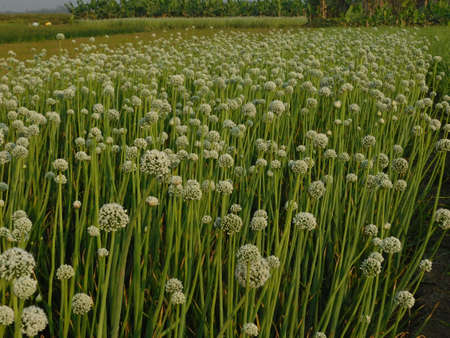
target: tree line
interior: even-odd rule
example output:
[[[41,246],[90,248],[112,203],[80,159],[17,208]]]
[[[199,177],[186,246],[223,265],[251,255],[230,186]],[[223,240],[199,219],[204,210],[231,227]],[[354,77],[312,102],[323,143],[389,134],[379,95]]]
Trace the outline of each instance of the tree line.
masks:
[[[253,16],[307,16],[311,24],[324,25],[345,24],[349,25],[398,24],[445,24],[449,22],[450,14],[449,0],[295,0],[77,0],[66,3],[66,7],[76,18],[95,19],[137,17],[160,17],[171,16],[200,17]]]

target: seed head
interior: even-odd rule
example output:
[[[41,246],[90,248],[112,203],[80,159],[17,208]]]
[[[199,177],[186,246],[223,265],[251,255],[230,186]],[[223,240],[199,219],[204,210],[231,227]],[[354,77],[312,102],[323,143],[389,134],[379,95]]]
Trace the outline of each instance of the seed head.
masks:
[[[311,231],[317,227],[317,222],[315,217],[313,214],[306,212],[301,212],[296,214],[293,218],[292,223],[300,229],[303,230]]]
[[[172,278],[166,281],[165,290],[167,293],[182,292],[183,290],[183,285],[181,281],[176,278]]]
[[[48,320],[46,315],[44,311],[40,308],[36,306],[28,306],[23,309],[22,314],[22,333],[30,337],[36,336],[39,332],[44,330],[48,324]]]
[[[395,305],[397,305],[401,307],[401,308],[408,309],[412,308],[414,306],[415,300],[414,296],[408,291],[399,291],[395,296],[394,301]]]
[[[56,275],[57,279],[62,280],[67,280],[71,278],[75,275],[75,272],[72,266],[67,264],[62,264],[57,270]]]
[[[0,305],[0,325],[5,326],[7,326],[13,323],[14,321],[14,311],[8,306],[4,305]]]
[[[391,254],[396,253],[400,251],[402,247],[401,242],[396,237],[390,236],[392,237],[388,237],[382,240],[381,247],[383,251],[389,254]]]
[[[259,330],[257,326],[253,323],[247,323],[243,325],[243,331],[245,335],[251,336],[255,337],[258,336],[259,332]]]
[[[99,228],[107,232],[116,231],[122,228],[126,227],[129,222],[129,218],[125,209],[120,205],[116,203],[109,203],[104,205],[100,208],[99,215]]]
[[[79,315],[81,316],[87,314],[91,309],[94,303],[93,302],[92,297],[85,293],[78,293],[73,296],[72,301],[72,311],[75,315]]]
[[[37,281],[34,279],[28,276],[23,276],[18,278],[13,281],[13,291],[14,295],[23,300],[30,298],[34,293],[36,291],[37,285]]]
[[[438,226],[442,228],[440,229],[446,230],[450,229],[450,211],[449,209],[441,208],[435,212],[435,221],[440,225]]]
[[[10,281],[17,278],[24,276],[28,276],[32,274],[35,266],[35,261],[32,255],[24,250],[16,247],[5,250],[0,256],[0,278]]]

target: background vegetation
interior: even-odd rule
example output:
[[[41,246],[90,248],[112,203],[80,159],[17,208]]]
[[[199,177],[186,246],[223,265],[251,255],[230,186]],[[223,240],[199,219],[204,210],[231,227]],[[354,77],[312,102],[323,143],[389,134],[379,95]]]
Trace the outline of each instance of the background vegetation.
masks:
[[[450,13],[448,1],[438,0],[308,0],[189,0],[88,0],[77,0],[66,4],[67,8],[75,17],[95,19],[101,18],[136,17],[185,16],[193,17],[200,16],[307,16],[313,25],[334,25],[339,24],[352,25],[405,24],[448,23]]]
[[[274,17],[238,17],[216,18],[133,18],[102,20],[80,20],[76,21],[71,24],[53,25],[48,27],[41,26],[35,27],[21,23],[3,23],[0,18],[0,43],[10,43],[20,41],[37,41],[42,40],[55,39],[56,34],[63,33],[66,38],[72,38],[119,34],[159,31],[169,29],[185,29],[189,28],[204,29],[237,28],[241,29],[252,28],[272,28],[295,27],[304,25],[307,21],[305,17],[278,18]],[[40,16],[36,16],[37,21]]]

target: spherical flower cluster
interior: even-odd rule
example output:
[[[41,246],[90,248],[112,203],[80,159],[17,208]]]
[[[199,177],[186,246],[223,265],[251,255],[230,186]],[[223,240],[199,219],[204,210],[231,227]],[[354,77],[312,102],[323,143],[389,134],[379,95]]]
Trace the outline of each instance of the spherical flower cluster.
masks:
[[[171,294],[170,301],[171,303],[177,305],[184,304],[186,301],[186,297],[184,293],[180,291],[176,291]]]
[[[63,185],[67,183],[67,179],[65,175],[60,173],[61,174],[56,175],[54,178],[55,183]]]
[[[20,248],[10,248],[3,252],[0,256],[0,278],[10,281],[23,276],[27,276],[31,275],[35,266],[35,261],[32,255],[24,250]]]
[[[303,230],[311,231],[317,227],[317,222],[315,217],[313,214],[306,212],[301,212],[296,214],[293,218],[292,223],[300,229]]]
[[[315,333],[313,337],[314,338],[327,338],[326,334],[322,332],[318,332],[320,331],[316,332]]]
[[[100,258],[107,257],[109,254],[109,250],[108,250],[105,248],[100,248],[97,250],[97,254]]]
[[[397,158],[392,161],[391,166],[394,171],[401,175],[405,174],[408,170],[408,163],[406,159],[402,158]]]
[[[441,139],[436,142],[435,149],[440,152],[446,152],[450,151],[450,139]]]
[[[358,179],[358,176],[357,175],[353,173],[348,173],[350,174],[347,174],[346,178],[346,182],[349,183],[356,183]]]
[[[187,201],[200,200],[202,196],[202,191],[199,183],[195,180],[188,180],[183,188],[182,195],[184,200]]]
[[[339,152],[338,159],[343,162],[348,162],[350,159],[350,155],[346,152],[341,152],[340,154]]]
[[[84,315],[90,311],[94,304],[92,298],[88,294],[84,293],[76,293],[72,298],[72,312],[76,315]]]
[[[175,278],[171,278],[166,282],[165,287],[165,291],[168,293],[180,292],[183,291],[183,284],[179,279]]]
[[[397,253],[397,252],[401,251],[402,246],[400,240],[395,237],[391,236],[392,237],[388,237],[382,240],[381,247],[383,251],[389,254]]]
[[[258,336],[259,332],[259,330],[257,326],[253,323],[247,323],[243,325],[243,331],[245,335],[251,336],[255,337]]]
[[[241,109],[244,115],[250,117],[248,118],[253,118],[255,117],[257,112],[256,108],[254,104],[250,102],[243,105]]]
[[[154,206],[158,206],[159,204],[159,199],[157,197],[151,196],[149,196],[146,198],[146,202],[149,206],[153,207]]]
[[[222,231],[223,231],[229,235],[239,232],[241,228],[243,223],[241,217],[235,214],[231,213],[230,213],[226,215],[221,219],[221,227]]]
[[[18,278],[13,281],[13,291],[14,295],[23,300],[30,298],[34,293],[36,291],[37,285],[37,281],[34,279],[28,276],[23,276]]]
[[[378,186],[379,187],[383,189],[391,189],[393,186],[391,181],[388,175],[382,172],[378,172],[380,173],[377,173],[376,178]]]
[[[326,134],[320,133],[316,133],[318,134],[315,134],[312,140],[314,146],[320,148],[325,149],[328,143],[328,138]]]
[[[442,228],[440,229],[446,230],[450,229],[450,211],[449,209],[441,208],[435,211],[435,221],[440,225],[438,226]]]
[[[425,259],[420,262],[419,267],[420,269],[426,272],[430,272],[432,269],[432,261],[428,259]]]
[[[363,261],[360,267],[364,276],[367,277],[373,277],[380,273],[381,271],[381,262],[375,258],[369,257]]]
[[[232,156],[226,153],[219,156],[218,163],[219,167],[224,168],[229,168],[233,166],[234,164],[234,160]]]
[[[367,135],[363,137],[361,142],[362,142],[363,147],[367,147],[365,148],[371,147],[375,145],[376,141],[375,137],[371,135]]]
[[[92,237],[96,237],[100,236],[100,232],[99,228],[98,228],[94,226],[90,226],[87,228],[88,234]]]
[[[333,149],[327,149],[324,153],[324,158],[329,159],[333,159],[337,157],[336,151]]]
[[[250,228],[255,231],[259,231],[264,229],[266,228],[268,224],[267,219],[266,217],[258,216],[254,216],[251,221],[250,224]]]
[[[318,199],[321,198],[324,194],[326,190],[326,189],[323,182],[321,181],[314,181],[309,185],[308,190],[309,195],[314,199]]]
[[[52,164],[54,169],[58,171],[66,171],[68,168],[68,162],[64,159],[56,159]]]
[[[230,212],[236,214],[240,213],[242,210],[242,208],[240,204],[234,203],[236,204],[232,204],[230,208]]]
[[[297,175],[302,175],[302,176],[306,174],[308,169],[308,165],[306,161],[302,160],[295,160],[297,161],[293,161],[289,162],[289,166],[293,173]]]
[[[406,190],[407,186],[407,182],[404,180],[400,179],[396,181],[395,181],[393,185],[394,190],[398,192],[404,192]]]
[[[28,149],[20,145],[17,145],[12,149],[11,154],[11,155],[13,158],[20,159],[26,158],[28,155]]]
[[[283,102],[278,100],[273,100],[269,105],[269,111],[270,111],[278,115],[282,114],[285,110],[286,109],[284,104]]]
[[[5,326],[7,326],[13,323],[14,321],[14,311],[8,306],[4,305],[0,305],[0,325]]]
[[[372,258],[378,260],[381,264],[384,260],[384,258],[380,252],[376,251],[372,252],[369,256],[369,258]]]
[[[231,194],[233,190],[233,184],[232,182],[228,180],[223,180],[225,181],[219,181],[216,186],[216,191],[219,193],[227,194]]]
[[[27,216],[22,216],[24,217],[17,218],[17,217],[13,219],[13,225],[12,236],[15,240],[20,242],[21,241],[27,239],[31,230],[33,225],[31,221]]]
[[[364,234],[368,236],[376,236],[378,232],[378,227],[374,224],[369,224],[364,227]]]
[[[142,155],[140,163],[140,170],[145,174],[151,175],[155,176],[160,179],[168,175],[170,171],[170,167],[171,163],[169,156],[164,152],[153,149],[154,150],[147,151]]]
[[[36,336],[39,332],[44,330],[48,324],[48,320],[46,315],[44,311],[40,308],[36,306],[28,306],[23,309],[22,314],[22,333],[30,337]]]
[[[71,278],[75,275],[75,272],[72,266],[67,264],[63,264],[57,269],[56,274],[57,279],[62,280],[67,280]]]
[[[238,262],[236,266],[235,273],[236,278],[238,282],[241,286],[246,287],[248,282],[249,288],[257,288],[263,286],[270,276],[270,267],[265,258],[261,258],[250,264],[246,264],[242,262]]]
[[[238,263],[246,264],[250,264],[254,263],[260,259],[261,259],[261,255],[259,250],[258,247],[252,244],[246,244],[242,246],[241,246],[238,251],[236,255],[236,256]]]
[[[415,299],[413,295],[408,291],[399,291],[395,296],[394,301],[395,305],[397,305],[404,309],[409,309],[413,307],[415,302]]]
[[[382,169],[386,168],[389,164],[389,159],[387,155],[383,153],[379,153],[377,157],[377,162],[381,169]]]
[[[277,256],[271,255],[266,258],[266,260],[268,264],[270,269],[275,269],[279,268],[280,264],[281,264],[279,258]]]
[[[99,215],[99,228],[107,232],[116,231],[122,228],[126,227],[129,222],[129,218],[125,209],[120,205],[116,203],[109,203],[104,205],[100,208]]]

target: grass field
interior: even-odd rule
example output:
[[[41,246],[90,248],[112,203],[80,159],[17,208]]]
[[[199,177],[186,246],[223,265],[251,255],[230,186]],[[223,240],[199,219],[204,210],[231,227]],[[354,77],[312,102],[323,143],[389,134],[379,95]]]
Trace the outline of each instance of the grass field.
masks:
[[[251,28],[272,28],[295,27],[303,26],[308,21],[303,17],[288,17],[284,18],[266,17],[239,17],[217,18],[141,18],[98,20],[93,21],[85,20],[78,20],[71,23],[70,18],[64,15],[55,18],[59,24],[55,24],[47,27],[42,24],[52,18],[44,17],[39,20],[40,26],[35,28],[31,25],[38,17],[30,16],[19,16],[16,23],[13,16],[4,16],[4,20],[0,14],[0,43],[7,43],[25,41],[38,41],[42,40],[53,39],[57,33],[63,33],[68,38],[88,37],[93,36],[145,32],[160,31],[166,29],[184,29],[194,27],[198,29],[214,28],[216,29],[225,28],[223,29],[238,28],[242,29]]]

